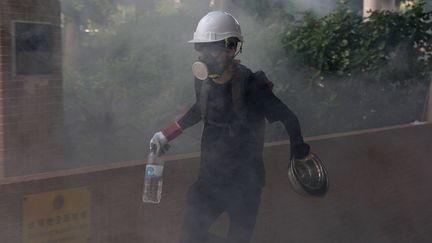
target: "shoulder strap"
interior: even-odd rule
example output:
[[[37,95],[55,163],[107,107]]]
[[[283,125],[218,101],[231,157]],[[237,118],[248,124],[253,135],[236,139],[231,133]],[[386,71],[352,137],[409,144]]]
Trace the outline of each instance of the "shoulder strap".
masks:
[[[233,78],[232,83],[232,92],[233,110],[237,117],[237,122],[243,123],[247,123],[247,110],[245,106],[245,100],[246,86],[248,82],[252,75],[252,72],[247,68],[241,64],[237,64],[236,71]]]
[[[206,121],[207,115],[207,107],[208,95],[210,88],[210,80],[206,79],[206,80],[201,81],[201,87],[199,97],[200,109],[201,113],[201,117],[203,121]]]
[[[268,79],[266,75],[263,71],[258,71],[254,73],[253,72],[253,77],[257,82],[261,84],[266,84],[272,91],[273,89],[273,82]]]

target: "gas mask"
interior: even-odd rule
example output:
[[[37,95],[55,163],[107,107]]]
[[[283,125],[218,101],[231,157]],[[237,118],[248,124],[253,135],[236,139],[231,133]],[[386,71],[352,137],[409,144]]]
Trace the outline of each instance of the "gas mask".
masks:
[[[196,62],[192,66],[192,71],[195,77],[201,80],[205,80],[208,78],[214,79],[220,77],[223,73],[233,61],[235,57],[240,53],[242,49],[242,44],[238,45],[238,40],[234,38],[229,38],[222,41],[215,42],[209,43],[195,43],[195,50],[200,52],[201,54]],[[216,57],[210,53],[220,51]],[[225,54],[225,58],[221,61],[220,55],[222,55]],[[234,55],[230,54],[231,50],[235,50]]]
[[[192,67],[192,71],[195,77],[201,80],[205,80],[208,78],[213,78],[211,79],[218,78],[222,74],[232,61],[234,59],[227,56],[225,59],[226,60],[218,61],[217,58],[212,55],[207,51],[204,51],[203,53],[195,63],[193,63]]]

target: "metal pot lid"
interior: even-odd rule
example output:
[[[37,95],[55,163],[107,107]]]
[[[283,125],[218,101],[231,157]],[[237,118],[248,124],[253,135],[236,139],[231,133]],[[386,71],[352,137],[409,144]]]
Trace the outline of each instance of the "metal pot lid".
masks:
[[[314,196],[324,196],[328,190],[329,185],[329,181],[327,171],[323,162],[317,155],[311,153],[305,158],[300,160],[298,159],[291,159],[288,171],[288,176],[291,184],[294,190],[298,193],[303,195]]]

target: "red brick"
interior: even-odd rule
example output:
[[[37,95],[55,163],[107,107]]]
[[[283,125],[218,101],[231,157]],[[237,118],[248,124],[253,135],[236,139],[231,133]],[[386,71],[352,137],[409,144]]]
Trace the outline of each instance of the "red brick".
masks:
[[[0,148],[7,153],[0,152],[0,176],[6,167],[11,168],[13,167],[1,163],[11,163],[6,159],[14,157],[20,160],[18,168],[32,167],[25,164],[25,159],[30,159],[43,163],[47,163],[46,168],[51,163],[43,160],[52,160],[50,154],[56,154],[59,159],[62,150],[61,135],[63,125],[62,98],[63,93],[61,68],[51,75],[36,75],[32,76],[22,75],[16,76],[13,72],[13,41],[11,21],[47,22],[59,27],[55,31],[54,36],[56,40],[54,49],[56,58],[61,60],[60,2],[56,0],[2,0],[0,10]],[[31,148],[33,154],[27,155],[22,153]],[[18,242],[16,239],[9,242]],[[33,81],[44,81],[39,83]]]

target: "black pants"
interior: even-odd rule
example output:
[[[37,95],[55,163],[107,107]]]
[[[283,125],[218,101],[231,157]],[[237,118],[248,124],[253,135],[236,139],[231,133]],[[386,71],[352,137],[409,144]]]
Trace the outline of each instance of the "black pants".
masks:
[[[187,206],[182,229],[180,243],[202,243],[209,242],[209,236],[208,231],[210,227],[219,216],[224,212],[228,213],[230,220],[230,224],[226,242],[233,243],[246,243],[250,242],[255,223],[261,196],[261,187],[238,184],[219,185],[199,180],[190,187],[187,196]]]

